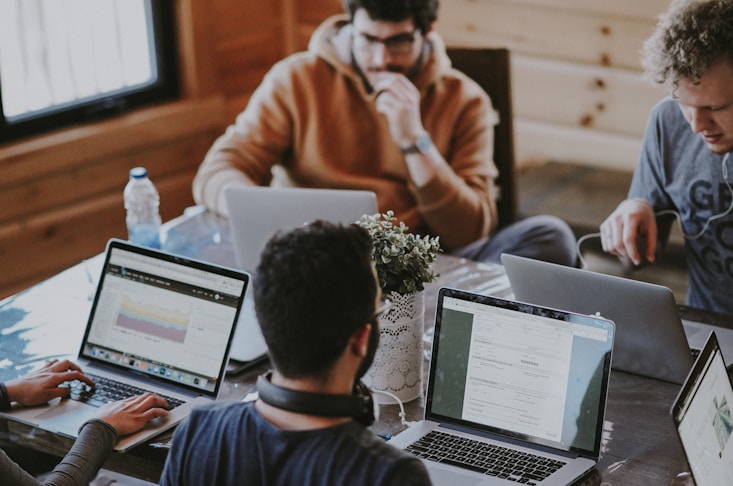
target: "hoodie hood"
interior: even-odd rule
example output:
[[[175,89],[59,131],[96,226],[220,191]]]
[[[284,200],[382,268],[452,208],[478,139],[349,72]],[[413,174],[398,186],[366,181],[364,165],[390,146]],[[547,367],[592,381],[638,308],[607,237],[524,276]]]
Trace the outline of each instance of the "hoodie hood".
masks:
[[[360,84],[366,94],[366,83],[358,69],[352,62],[352,45],[353,27],[347,15],[337,15],[327,19],[316,29],[311,37],[308,47],[308,51],[322,59],[338,72]],[[432,31],[426,37],[428,47],[424,53],[421,68],[411,81],[417,86],[421,93],[437,81],[451,69],[451,63],[446,53],[445,44],[438,34]]]

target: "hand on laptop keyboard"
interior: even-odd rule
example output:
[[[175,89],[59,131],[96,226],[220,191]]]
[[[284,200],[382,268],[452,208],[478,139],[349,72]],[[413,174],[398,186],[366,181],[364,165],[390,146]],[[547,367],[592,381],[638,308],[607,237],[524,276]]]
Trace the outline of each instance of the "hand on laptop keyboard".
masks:
[[[164,418],[168,416],[168,404],[165,399],[155,394],[149,392],[144,394],[113,402],[108,403],[101,407],[96,417],[106,422],[116,429],[119,435],[123,436],[138,431],[151,421],[160,418]]]
[[[13,401],[25,406],[39,405],[68,394],[63,384],[75,379],[82,383],[93,384],[92,380],[85,376],[78,365],[68,360],[60,360],[52,359],[47,362],[45,366],[36,371],[9,381],[5,385]]]
[[[169,411],[182,403],[178,400],[169,397],[165,397],[126,384],[95,375],[86,375],[94,381],[94,385],[76,380],[65,383],[61,385],[69,388],[69,398],[89,404],[100,408],[96,415],[97,418],[108,423],[122,436],[138,431],[149,422],[156,419],[167,417]]]
[[[144,394],[147,390],[120,382],[95,375],[87,374],[94,382],[94,386],[78,381],[73,381],[68,383],[71,399],[81,401],[93,406],[100,407],[104,404],[117,401]],[[170,411],[181,404],[181,401],[171,397],[160,395],[168,403],[163,407]]]

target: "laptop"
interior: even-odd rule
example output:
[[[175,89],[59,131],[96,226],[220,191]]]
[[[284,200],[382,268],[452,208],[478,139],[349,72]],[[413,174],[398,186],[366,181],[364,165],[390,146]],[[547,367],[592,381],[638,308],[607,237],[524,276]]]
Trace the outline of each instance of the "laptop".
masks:
[[[672,418],[689,465],[691,473],[697,486],[716,486],[733,484],[733,441],[731,437],[733,430],[733,415],[730,410],[733,405],[733,388],[715,332],[709,334],[707,341],[679,392],[671,409]]]
[[[422,459],[434,484],[469,485],[566,485],[590,472],[599,461],[615,327],[609,320],[448,288],[440,288],[438,296],[424,419],[394,437],[389,443],[415,454]],[[446,451],[448,443],[465,442],[474,456]]]
[[[227,187],[224,194],[229,216],[229,222],[237,267],[253,275],[259,262],[260,255],[268,240],[279,230],[287,230],[318,219],[348,224],[357,220],[364,214],[373,214],[377,212],[376,194],[370,191],[356,190],[300,188],[291,187],[283,188],[252,186]],[[236,362],[230,363],[230,372],[238,372],[266,355],[267,349],[255,315],[253,293],[249,291],[229,357]]]
[[[678,303],[677,308],[681,318],[690,347],[698,350],[703,348],[711,331],[716,331],[716,338],[723,352],[723,355],[727,363],[733,363],[733,315],[718,312],[714,312]]]
[[[672,291],[663,286],[502,253],[501,260],[504,266],[515,298],[522,301],[564,309],[583,314],[599,314],[613,321],[618,327],[612,367],[616,369],[678,384],[683,383],[694,361],[694,355],[689,344]]]
[[[188,415],[193,407],[213,401],[217,398],[224,377],[228,353],[249,281],[249,275],[244,272],[137,246],[114,238],[108,242],[103,267],[77,359],[84,372],[95,380],[98,390],[107,379],[163,395],[171,405],[178,404],[165,419],[156,419],[138,433],[121,437],[115,447],[116,451],[125,451],[176,425]],[[72,391],[71,395],[81,395],[80,399],[56,399],[42,406],[27,408],[17,406],[2,416],[75,439],[80,426],[96,414],[101,405],[92,394]]]

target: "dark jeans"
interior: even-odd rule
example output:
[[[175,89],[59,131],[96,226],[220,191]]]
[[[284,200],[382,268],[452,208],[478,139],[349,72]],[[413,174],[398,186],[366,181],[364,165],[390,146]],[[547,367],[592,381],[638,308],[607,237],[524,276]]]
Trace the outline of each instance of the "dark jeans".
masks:
[[[562,220],[554,216],[540,215],[523,219],[501,229],[491,236],[450,252],[451,255],[457,256],[481,262],[500,263],[500,257],[501,253],[507,253],[569,266],[577,266],[577,253],[575,236],[569,226]]]

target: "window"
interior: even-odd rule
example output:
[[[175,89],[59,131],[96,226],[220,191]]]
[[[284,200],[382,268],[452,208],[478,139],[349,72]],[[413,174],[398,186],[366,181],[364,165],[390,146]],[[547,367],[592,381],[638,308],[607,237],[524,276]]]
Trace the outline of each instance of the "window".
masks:
[[[0,0],[0,141],[15,139],[57,128],[122,113],[132,108],[177,96],[176,55],[174,37],[174,1],[165,0]]]

